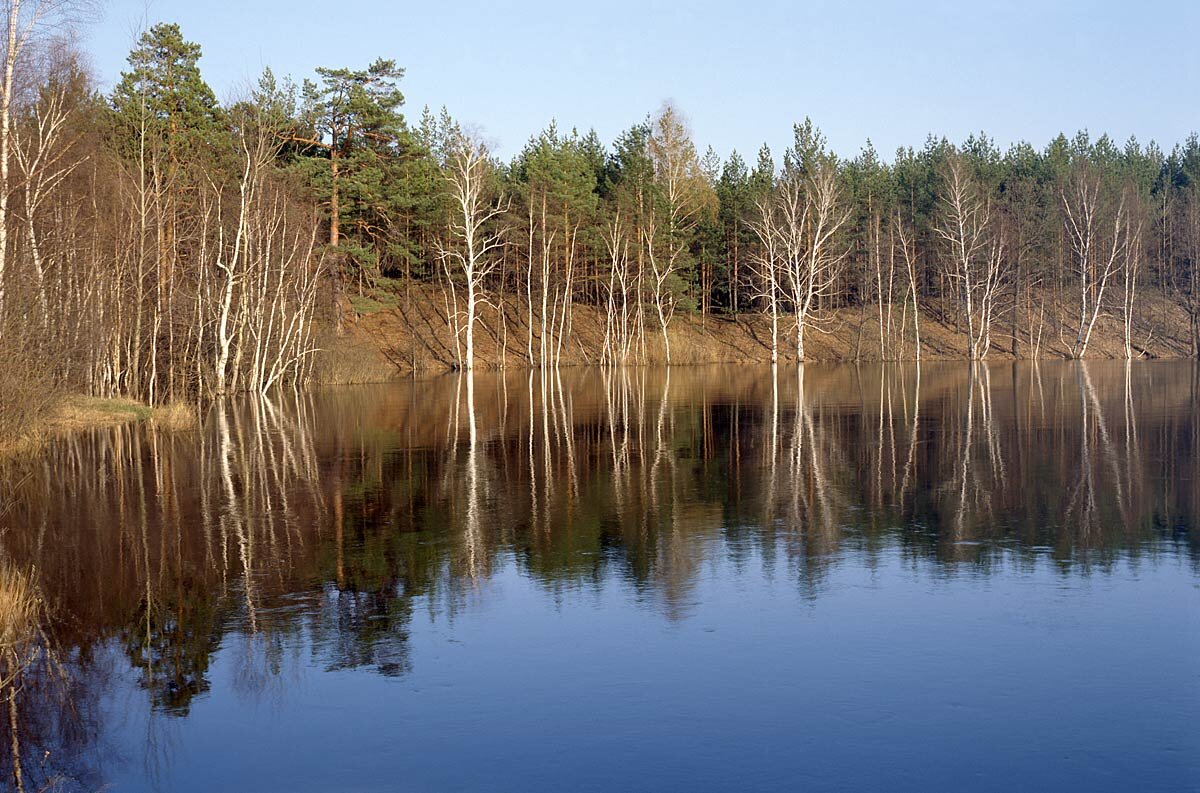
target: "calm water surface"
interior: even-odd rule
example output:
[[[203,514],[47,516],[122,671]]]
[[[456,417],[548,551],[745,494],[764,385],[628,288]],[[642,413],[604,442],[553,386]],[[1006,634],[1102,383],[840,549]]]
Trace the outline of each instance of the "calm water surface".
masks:
[[[53,780],[65,790],[163,791],[754,790],[1004,790],[1173,791],[1200,789],[1200,394],[1194,363],[874,366],[682,369],[442,378],[405,384],[304,392],[214,407],[200,432],[170,435],[135,426],[62,441],[43,458],[4,471],[3,553],[37,567],[53,602],[61,668],[40,673],[22,692],[17,734],[31,791]]]

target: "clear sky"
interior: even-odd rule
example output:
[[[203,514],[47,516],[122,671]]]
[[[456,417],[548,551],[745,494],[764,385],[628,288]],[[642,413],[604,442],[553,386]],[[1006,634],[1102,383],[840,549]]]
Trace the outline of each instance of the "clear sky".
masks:
[[[983,129],[1003,146],[1022,138],[1041,146],[1060,131],[1107,132],[1122,142],[1131,135],[1169,148],[1200,127],[1200,0],[1056,0],[795,2],[630,0],[533,2],[309,0],[107,0],[100,21],[85,28],[85,44],[105,88],[115,81],[139,29],[148,21],[174,21],[203,48],[202,71],[219,96],[225,98],[268,66],[299,81],[317,66],[361,67],[381,55],[405,67],[406,114],[415,119],[424,105],[446,106],[456,118],[481,128],[502,157],[509,157],[553,118],[563,127],[595,128],[606,143],[670,97],[690,118],[700,150],[710,144],[723,158],[735,147],[750,160],[764,141],[778,154],[790,139],[792,123],[810,115],[840,154],[853,156],[869,137],[887,160],[899,145],[920,146],[930,131],[957,141]]]

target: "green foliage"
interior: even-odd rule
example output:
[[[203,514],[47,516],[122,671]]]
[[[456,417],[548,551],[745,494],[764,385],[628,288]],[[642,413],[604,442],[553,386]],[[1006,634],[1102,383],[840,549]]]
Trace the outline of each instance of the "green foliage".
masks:
[[[539,203],[544,200],[550,213],[561,218],[568,229],[572,224],[591,220],[597,208],[599,199],[597,192],[600,176],[598,169],[599,153],[595,148],[599,143],[591,132],[591,140],[582,137],[574,130],[568,135],[559,135],[556,124],[552,123],[547,129],[530,140],[511,166],[510,177],[528,201]]]
[[[150,152],[140,152],[147,156],[163,155],[172,162],[203,156],[213,143],[213,137],[219,134],[223,118],[213,92],[201,76],[198,63],[202,53],[199,45],[185,40],[178,25],[159,23],[143,33],[128,58],[130,69],[123,73],[111,96],[115,141],[118,151],[131,158],[139,156],[139,141],[144,139]]]
[[[351,304],[357,314],[363,316],[393,309],[398,305],[399,300],[395,293],[386,290],[372,289],[368,294],[360,295],[351,295],[350,300]]]
[[[621,134],[614,143],[613,150],[606,164],[602,191],[617,207],[635,216],[639,217],[652,197],[654,189],[653,179],[654,169],[648,153],[648,143],[651,129],[647,123],[635,125]]]
[[[330,243],[334,241],[332,215],[336,210],[339,252],[354,270],[372,276],[410,271],[426,258],[436,213],[436,169],[419,135],[412,135],[400,110],[405,99],[398,85],[405,72],[391,60],[378,59],[363,70],[318,68],[318,82],[304,81],[292,139],[302,147],[295,153],[294,164],[331,216]]]
[[[1171,222],[1200,196],[1200,140],[1194,135],[1167,152],[1131,138],[1122,144],[1084,131],[1056,137],[1041,149],[1023,141],[1003,150],[983,131],[957,144],[931,134],[921,146],[901,148],[886,162],[869,141],[853,159],[839,158],[811,118],[797,123],[779,164],[765,145],[750,162],[735,151],[723,162],[710,147],[700,156],[678,111],[669,105],[621,133],[607,150],[594,130],[564,132],[554,123],[531,138],[510,164],[490,163],[491,192],[512,196],[514,205],[503,221],[523,232],[512,236],[517,244],[550,244],[556,272],[569,259],[579,265],[577,292],[599,296],[606,254],[603,235],[611,219],[620,214],[637,248],[652,227],[657,251],[669,252],[673,273],[667,285],[680,307],[740,311],[751,307],[743,291],[757,243],[749,225],[760,202],[781,179],[808,179],[820,168],[834,168],[852,215],[845,232],[851,253],[837,300],[868,299],[857,289],[892,224],[899,222],[911,233],[922,288],[936,298],[939,250],[933,238],[947,159],[960,157],[1002,218],[1020,278],[1049,280],[1061,257],[1061,189],[1081,169],[1100,176],[1107,196],[1135,195],[1149,224],[1144,238],[1158,240],[1156,277],[1165,284],[1186,283],[1194,266]],[[117,151],[129,161],[144,156],[148,172],[169,181],[188,167],[237,179],[223,139],[250,124],[266,125],[280,136],[279,162],[305,181],[317,203],[329,211],[331,242],[336,225],[338,260],[366,285],[388,276],[434,278],[450,215],[445,170],[463,131],[444,109],[436,115],[426,108],[414,129],[403,118],[402,69],[392,60],[378,59],[362,69],[322,68],[299,88],[266,71],[248,99],[223,111],[199,72],[200,47],[184,39],[177,25],[160,24],[143,33],[110,100],[109,124]],[[671,189],[666,171],[680,166]]]
[[[836,163],[836,157],[827,150],[827,142],[825,137],[811,120],[807,116],[803,122],[793,125],[793,144],[785,151],[783,171],[785,178],[796,176],[803,178],[811,176],[821,165],[832,165]]]

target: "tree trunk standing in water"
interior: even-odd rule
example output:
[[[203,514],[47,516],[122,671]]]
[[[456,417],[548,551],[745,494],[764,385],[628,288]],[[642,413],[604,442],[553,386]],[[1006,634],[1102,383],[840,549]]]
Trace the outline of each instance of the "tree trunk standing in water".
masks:
[[[1008,325],[1009,345],[1009,352],[1016,358],[1020,358],[1021,286],[1027,279],[1025,272],[1025,239],[1024,226],[1019,219],[1016,223],[1016,244],[1013,248],[1013,282],[1012,303],[1009,307]]]
[[[559,316],[556,345],[554,353],[554,365],[556,369],[561,364],[563,343],[571,336],[574,300],[574,287],[578,233],[578,224],[572,225],[569,218],[564,218],[564,226],[563,230],[566,247],[566,258],[564,275],[564,289],[561,314]]]
[[[653,290],[652,297],[664,345],[665,364],[669,366],[671,361],[668,326],[674,312],[676,299],[669,280],[674,273],[669,257],[665,258],[656,254],[657,222],[656,215],[650,214],[643,233],[643,240],[647,256],[653,275]]]
[[[455,325],[461,327],[465,351],[459,365],[466,371],[474,370],[474,329],[483,303],[487,302],[483,287],[485,279],[497,267],[494,252],[504,244],[502,229],[492,228],[506,210],[499,199],[493,204],[485,200],[484,193],[490,164],[486,147],[481,142],[460,134],[453,143],[454,149],[447,164],[448,172],[445,176],[455,208],[456,218],[451,220],[449,230],[451,237],[459,242],[456,247],[442,246],[440,252],[451,290],[455,290],[452,271],[457,270],[463,275],[466,290],[462,321],[459,326],[457,303],[455,309]]]
[[[610,269],[607,288],[607,312],[605,337],[601,359],[611,365],[628,364],[630,353],[633,343],[633,330],[630,313],[630,279],[629,232],[618,211],[605,230],[604,240],[610,259]]]
[[[887,261],[887,271],[885,279],[881,241],[881,216],[877,211],[871,217],[871,234],[873,242],[873,254],[875,259],[876,287],[878,302],[878,311],[880,346],[879,350],[880,360],[890,360],[895,354],[893,340],[894,287],[895,267],[894,246],[891,247]]]
[[[794,125],[795,143],[785,152],[783,173],[774,192],[774,199],[778,208],[779,251],[783,265],[783,279],[794,314],[796,355],[798,361],[806,360],[806,331],[810,326],[823,331],[822,324],[830,318],[821,313],[833,307],[833,299],[838,292],[842,269],[851,249],[841,241],[842,230],[850,220],[851,208],[843,199],[837,160],[825,147],[824,137],[808,118],[803,123]],[[861,300],[855,358],[859,355],[866,303]],[[854,273],[859,277],[859,298],[864,295],[869,276],[862,267]]]
[[[1010,315],[1009,327],[1010,331],[1010,354],[1015,358],[1019,358],[1019,341],[1020,285],[1024,282],[1023,264],[1024,260],[1021,234],[1018,232],[1015,248],[1014,276],[1012,280]]]
[[[896,235],[899,239],[907,273],[908,287],[913,313],[913,324],[915,339],[915,360],[919,362],[921,358],[921,340],[919,323],[920,309],[918,301],[918,291],[916,268],[916,256],[911,234],[906,233],[905,225],[897,209],[894,221]]]
[[[1189,351],[1192,358],[1200,358],[1200,185],[1193,183],[1189,188],[1184,205],[1184,230],[1190,261],[1185,266],[1190,265],[1181,279],[1177,276],[1172,290],[1177,295],[1187,314],[1189,323]],[[1200,367],[1196,368],[1200,375]]]
[[[1131,197],[1129,211],[1125,220],[1126,227],[1122,266],[1123,282],[1122,305],[1122,323],[1124,355],[1126,359],[1134,358],[1133,341],[1133,327],[1136,308],[1137,291],[1141,268],[1143,220],[1143,205],[1135,192]]]
[[[550,268],[553,246],[554,234],[548,231],[546,216],[546,200],[544,194],[541,209],[541,261],[540,268],[541,278],[539,328],[539,367],[546,368],[549,355],[550,334],[554,325],[553,320],[550,316],[549,296]]]
[[[775,201],[769,197],[763,197],[757,204],[759,219],[750,223],[751,227],[760,241],[759,251],[751,260],[751,267],[754,277],[751,299],[758,298],[765,300],[771,324],[770,362],[774,365],[778,362],[779,340],[778,326],[779,322],[780,278],[783,268],[780,251],[781,236],[775,210]]]
[[[528,235],[526,283],[527,335],[527,363],[532,368],[536,362],[533,351],[533,327],[534,323],[532,287],[534,275],[534,216],[533,205],[531,201],[528,207]]]
[[[782,211],[781,229],[784,236],[781,247],[795,315],[796,355],[798,361],[806,360],[805,333],[807,329],[820,321],[819,312],[824,299],[833,295],[848,250],[838,243],[839,234],[849,220],[850,212],[843,204],[835,172],[830,164],[822,164],[800,184],[798,175],[786,180],[778,193]]]
[[[1005,248],[1003,232],[993,214],[990,199],[982,194],[982,188],[969,172],[961,156],[953,155],[943,176],[945,194],[942,198],[942,221],[934,230],[948,246],[947,276],[956,287],[965,317],[968,340],[968,357],[972,360],[983,360],[990,350],[990,334],[995,302],[1004,272]]]
[[[1079,289],[1079,323],[1070,350],[1071,358],[1085,357],[1095,325],[1103,309],[1106,290],[1120,263],[1127,241],[1125,194],[1121,195],[1114,209],[1109,206],[1100,176],[1092,174],[1086,166],[1080,166],[1071,178],[1069,187],[1060,190],[1065,226],[1074,260]]]

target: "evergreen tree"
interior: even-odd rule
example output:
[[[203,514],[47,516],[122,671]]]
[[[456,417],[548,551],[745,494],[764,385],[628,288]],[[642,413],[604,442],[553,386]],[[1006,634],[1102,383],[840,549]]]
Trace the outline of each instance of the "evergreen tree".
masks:
[[[201,54],[200,45],[185,40],[177,24],[159,23],[143,33],[127,59],[131,69],[123,73],[113,92],[111,101],[118,133],[118,145],[125,154],[136,155],[142,136],[149,147],[162,148],[174,163],[186,156],[196,156],[212,141],[207,140],[217,129],[222,117],[213,92],[202,77],[198,65]]]
[[[301,123],[306,132],[297,135],[297,140],[309,146],[298,163],[329,213],[329,244],[347,262],[356,265],[360,277],[379,269],[381,255],[395,250],[402,258],[414,255],[406,242],[394,247],[389,232],[395,229],[396,213],[412,213],[422,205],[409,189],[429,185],[411,184],[396,173],[424,156],[413,141],[400,110],[405,99],[397,84],[405,72],[391,60],[378,59],[363,70],[318,68],[319,82],[306,81],[302,92]]]
[[[724,165],[715,186],[718,199],[718,220],[722,241],[716,290],[718,303],[736,314],[740,310],[741,294],[741,281],[754,237],[749,223],[755,208],[751,176],[746,164],[738,152],[734,151]]]

